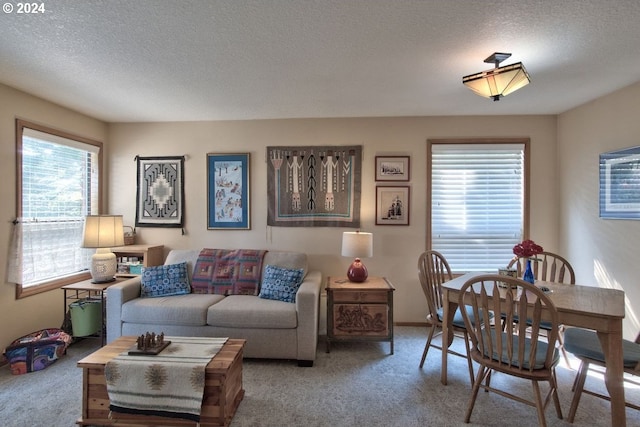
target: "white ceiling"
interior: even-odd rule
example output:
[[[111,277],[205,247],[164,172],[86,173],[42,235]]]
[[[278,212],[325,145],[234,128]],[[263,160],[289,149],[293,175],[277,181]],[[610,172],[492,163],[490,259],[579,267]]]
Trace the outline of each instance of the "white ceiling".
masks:
[[[0,13],[0,82],[109,122],[219,120],[318,117],[411,116],[522,114],[557,114],[640,80],[640,0],[165,0],[47,0],[44,14]],[[513,53],[502,65],[523,61],[533,83],[497,102],[478,96],[461,84],[462,76],[491,68],[483,60],[495,51]]]

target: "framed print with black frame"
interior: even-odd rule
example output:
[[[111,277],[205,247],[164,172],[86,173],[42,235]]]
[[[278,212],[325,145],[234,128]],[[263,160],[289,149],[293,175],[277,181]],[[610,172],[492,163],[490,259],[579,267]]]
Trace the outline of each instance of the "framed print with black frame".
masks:
[[[376,186],[376,225],[409,225],[410,199],[410,186]]]
[[[250,153],[228,154],[221,154],[207,153],[207,160],[207,228],[224,230],[239,229],[250,229]]]
[[[375,156],[375,181],[410,181],[410,156]]]
[[[599,192],[599,214],[601,218],[610,219],[640,219],[640,146],[603,153],[599,157]]]
[[[184,156],[168,157],[144,157],[136,156],[137,166],[137,189],[135,227],[183,227],[184,221]]]

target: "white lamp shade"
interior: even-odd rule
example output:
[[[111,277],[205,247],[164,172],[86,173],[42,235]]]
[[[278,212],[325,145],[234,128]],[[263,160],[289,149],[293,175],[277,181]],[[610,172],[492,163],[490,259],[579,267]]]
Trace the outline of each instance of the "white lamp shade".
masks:
[[[528,74],[522,63],[517,63],[463,77],[463,83],[469,88],[479,95],[484,97],[497,99],[495,97],[505,96],[525,86],[531,82]]]
[[[124,245],[124,233],[123,220],[121,215],[91,215],[86,217],[84,230],[82,247],[89,248],[106,248],[120,246]]]
[[[343,232],[342,243],[342,250],[341,255],[347,257],[368,258],[373,256],[373,238],[372,233],[362,232]]]

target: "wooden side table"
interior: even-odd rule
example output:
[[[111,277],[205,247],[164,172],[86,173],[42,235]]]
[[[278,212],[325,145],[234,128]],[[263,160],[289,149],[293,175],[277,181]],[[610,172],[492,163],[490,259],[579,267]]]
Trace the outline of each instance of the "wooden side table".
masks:
[[[141,264],[141,266],[145,267],[162,265],[164,261],[164,245],[142,244],[137,245],[127,245],[119,247],[114,247],[110,249],[116,256],[119,260],[123,257],[136,257]],[[127,272],[117,272],[115,277],[131,277],[140,276],[139,270],[137,273]]]
[[[92,283],[91,279],[63,286],[62,288],[64,293],[64,312],[66,316],[70,301],[75,301],[87,298],[95,298],[101,300],[101,324],[100,331],[98,336],[101,340],[101,345],[104,346],[106,339],[106,289],[110,286],[123,281],[127,278],[116,278],[115,281],[104,283]]]
[[[370,277],[363,283],[352,283],[345,277],[328,277],[326,286],[327,296],[327,342],[326,353],[330,352],[331,341],[390,341],[390,354],[394,354],[393,327],[393,295],[394,287],[385,277]]]

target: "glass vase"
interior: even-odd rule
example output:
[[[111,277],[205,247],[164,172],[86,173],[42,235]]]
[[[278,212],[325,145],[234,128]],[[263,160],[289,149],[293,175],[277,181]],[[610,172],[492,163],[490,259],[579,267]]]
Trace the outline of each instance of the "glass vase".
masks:
[[[526,263],[526,267],[523,276],[523,280],[532,284],[535,284],[535,279],[531,265],[531,260],[527,259]]]

